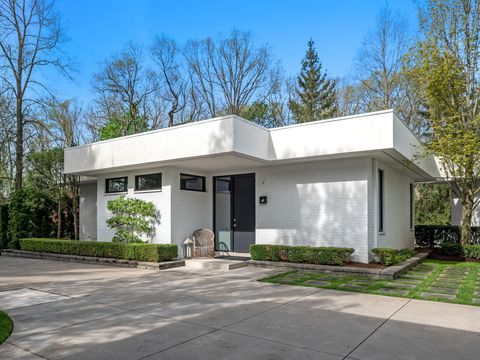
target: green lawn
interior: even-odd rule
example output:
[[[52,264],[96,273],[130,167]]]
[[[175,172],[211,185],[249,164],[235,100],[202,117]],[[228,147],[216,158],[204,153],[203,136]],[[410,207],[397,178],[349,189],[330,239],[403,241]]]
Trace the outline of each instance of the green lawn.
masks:
[[[1,344],[8,338],[11,333],[13,329],[13,323],[9,316],[5,313],[1,311],[0,312],[0,344]]]
[[[394,280],[378,280],[357,276],[345,276],[319,273],[289,272],[262,279],[260,281],[282,284],[323,288],[339,290],[410,298],[431,300],[480,306],[480,263],[456,262],[451,262],[431,260],[426,261]]]

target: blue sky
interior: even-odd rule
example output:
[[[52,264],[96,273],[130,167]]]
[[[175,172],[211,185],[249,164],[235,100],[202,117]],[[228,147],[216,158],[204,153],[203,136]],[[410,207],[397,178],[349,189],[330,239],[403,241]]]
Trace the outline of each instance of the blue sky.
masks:
[[[210,0],[197,1],[189,0],[164,1],[144,0],[57,0],[57,7],[66,28],[70,40],[63,46],[75,62],[78,70],[74,75],[74,81],[52,78],[59,96],[63,98],[76,97],[86,104],[91,97],[92,74],[98,69],[98,64],[113,52],[122,48],[127,41],[131,40],[149,44],[156,35],[164,33],[182,43],[189,39],[206,37],[228,32],[234,28],[252,31],[259,44],[269,44],[288,76],[293,75],[298,71],[308,38],[313,38],[324,66],[332,76],[346,76],[351,70],[354,56],[365,34],[375,23],[376,16],[386,4],[386,0],[278,0],[274,1]],[[416,26],[416,8],[413,0],[388,0],[389,7],[406,18],[409,25],[408,31],[412,33]]]

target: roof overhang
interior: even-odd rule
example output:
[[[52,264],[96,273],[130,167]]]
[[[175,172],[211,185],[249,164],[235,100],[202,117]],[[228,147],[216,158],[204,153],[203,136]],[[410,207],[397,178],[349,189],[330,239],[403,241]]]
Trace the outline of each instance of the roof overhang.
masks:
[[[258,167],[279,164],[366,156],[379,157],[411,173],[412,177],[418,181],[430,181],[440,176],[437,165],[433,157],[423,155],[423,146],[392,110],[378,112],[312,122],[271,129],[267,129],[236,116],[226,116],[178,126],[65,149],[65,172],[70,174],[94,176],[98,174],[123,170],[165,166],[181,166],[208,172]]]

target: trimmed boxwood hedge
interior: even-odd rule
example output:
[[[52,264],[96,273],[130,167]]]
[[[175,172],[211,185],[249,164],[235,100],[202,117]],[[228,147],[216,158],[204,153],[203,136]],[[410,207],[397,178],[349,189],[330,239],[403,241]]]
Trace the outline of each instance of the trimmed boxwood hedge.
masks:
[[[253,260],[264,261],[280,261],[296,263],[320,264],[325,265],[344,265],[349,262],[354,251],[352,248],[326,247],[293,246],[277,245],[255,244],[250,246],[250,254]]]
[[[177,245],[169,244],[160,244],[132,243],[126,244],[107,242],[81,241],[71,240],[44,239],[31,238],[19,239],[20,249],[26,251],[40,252],[82,256],[112,258],[138,261],[157,262],[172,260],[178,256],[178,250]]]
[[[462,256],[467,259],[471,259],[480,260],[480,245],[478,244],[463,245],[456,243],[447,243],[442,244],[440,251],[443,255],[452,256]]]
[[[403,262],[417,253],[413,250],[408,249],[404,249],[380,248],[372,248],[372,253],[377,256],[379,262],[383,265],[389,266],[397,264]]]
[[[479,244],[476,244],[472,245],[467,245],[463,246],[463,253],[466,258],[470,258],[478,260],[480,260],[480,246]]]

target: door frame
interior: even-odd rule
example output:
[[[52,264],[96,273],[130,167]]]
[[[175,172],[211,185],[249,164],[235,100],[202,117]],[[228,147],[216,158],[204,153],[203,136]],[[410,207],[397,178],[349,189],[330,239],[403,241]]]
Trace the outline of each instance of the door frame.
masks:
[[[254,191],[254,221],[254,240],[256,244],[256,181],[255,183],[256,175],[253,171],[250,173],[245,173],[225,175],[218,175],[212,177],[213,209],[213,231],[216,237],[216,178],[230,177],[231,181],[232,187],[230,191],[230,225],[232,250],[229,252],[235,252],[234,233],[233,218],[234,220],[234,193],[233,189],[235,181],[235,177],[244,177],[249,176],[253,177],[255,186]],[[215,242],[215,251],[223,251],[216,248],[216,240]]]

